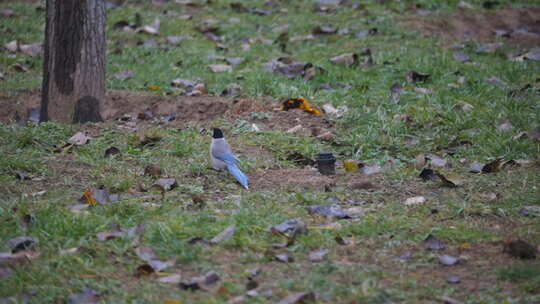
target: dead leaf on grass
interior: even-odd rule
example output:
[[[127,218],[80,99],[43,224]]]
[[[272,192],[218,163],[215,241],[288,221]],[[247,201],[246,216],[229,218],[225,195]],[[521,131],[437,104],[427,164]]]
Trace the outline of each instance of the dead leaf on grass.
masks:
[[[333,34],[337,33],[338,30],[339,29],[331,25],[324,25],[322,26],[315,26],[317,27],[313,28],[312,33],[314,35],[326,35]]]
[[[77,293],[74,293],[70,294],[67,300],[67,304],[77,304],[96,303],[101,302],[102,298],[101,294],[97,291],[91,288],[84,288],[81,292]]]
[[[540,217],[540,206],[525,206],[519,210],[519,213],[526,216]]]
[[[151,24],[144,26],[135,31],[138,33],[143,33],[153,35],[159,35],[160,21],[157,17]]]
[[[509,120],[504,120],[497,128],[498,131],[503,132],[509,131],[513,129],[513,125],[512,124]]]
[[[287,263],[285,264],[294,262],[294,258],[288,253],[283,253],[279,254],[275,254],[274,257],[275,260],[281,262],[285,263]]]
[[[312,159],[305,156],[298,152],[294,151],[295,152],[289,152],[286,157],[287,161],[291,161],[300,166],[314,166],[316,162]]]
[[[210,64],[212,65],[208,65],[208,67],[213,73],[230,72],[232,71],[232,66],[223,64]]]
[[[335,64],[339,65],[348,66],[346,67],[352,66],[358,64],[358,55],[354,53],[346,53],[331,58],[330,61]]]
[[[446,281],[451,284],[456,284],[461,282],[460,277],[457,275],[450,275],[446,277]]]
[[[362,173],[366,175],[369,175],[378,173],[382,171],[382,167],[380,165],[376,164],[372,165],[363,165],[361,168]]]
[[[484,173],[493,173],[498,172],[503,168],[504,160],[503,158],[498,158],[493,161],[484,165],[481,170],[483,174]]]
[[[305,224],[303,220],[299,218],[294,218],[296,219],[291,219],[283,222],[277,225],[269,227],[270,232],[278,232],[281,236],[281,234],[285,234],[289,237],[293,237],[299,234],[304,234],[308,233],[307,225]]]
[[[301,109],[311,114],[317,115],[321,115],[321,111],[315,107],[312,106],[306,99],[302,97],[297,97],[299,98],[288,99],[283,102],[281,108],[282,111],[287,111],[291,109]]]
[[[411,83],[424,82],[428,80],[431,75],[430,74],[420,73],[413,70],[406,72],[406,74],[405,74],[407,82]]]
[[[148,176],[157,177],[161,176],[163,172],[162,173],[162,169],[158,166],[153,164],[149,164],[151,165],[147,165],[144,170],[144,175]]]
[[[175,178],[161,178],[157,180],[156,181],[154,184],[162,188],[166,191],[169,191],[177,187],[179,187]]]
[[[414,196],[416,197],[411,197],[406,199],[404,203],[405,205],[409,206],[421,204],[425,202],[426,200],[427,199],[423,196]]]
[[[453,172],[446,173],[436,172],[437,175],[441,180],[445,186],[450,187],[455,187],[462,186],[465,182],[464,178],[458,174],[456,173],[451,173]]]
[[[423,181],[434,180],[437,178],[436,171],[430,168],[424,168],[419,175],[420,179],[421,177]]]
[[[104,156],[105,158],[120,154],[120,150],[117,148],[113,146],[108,148],[107,148],[104,153]]]
[[[8,245],[11,250],[11,253],[15,254],[16,253],[22,251],[26,251],[33,250],[35,247],[39,242],[37,238],[30,236],[19,236],[21,237],[16,237],[9,240],[7,242]]]
[[[120,199],[119,194],[110,194],[109,189],[103,186],[97,188],[93,188],[89,190],[84,192],[80,199],[79,198],[78,203],[92,205],[103,204],[116,202]]]
[[[280,74],[285,76],[291,79],[298,77],[302,77],[306,74],[307,70],[313,66],[311,63],[298,61],[290,57],[280,57],[270,61],[264,66],[265,70],[276,74]]]
[[[18,251],[17,253],[7,252],[0,252],[0,265],[16,265],[24,263],[36,258],[40,256],[40,252],[33,251],[27,250],[29,251]]]
[[[130,70],[123,70],[125,71],[120,71],[114,74],[115,79],[124,80],[131,78],[135,75],[135,72]]]
[[[191,290],[208,289],[210,288],[217,283],[220,279],[219,275],[215,272],[212,271],[198,277],[196,277],[188,281],[181,282],[179,283],[179,287],[184,290]]]
[[[430,233],[424,241],[424,247],[428,250],[443,250],[447,248],[447,246],[443,241],[439,240],[432,235]]]
[[[326,249],[318,249],[320,250],[316,250],[309,253],[309,258],[311,262],[319,262],[323,261],[325,257],[328,253],[329,251]]]
[[[276,304],[304,304],[313,303],[316,301],[316,297],[314,293],[312,292],[299,292],[291,295],[275,303]]]
[[[43,52],[43,44],[40,42],[36,43],[26,44],[20,44],[19,46],[19,50],[24,54],[31,57],[35,57],[40,56]]]
[[[176,284],[180,283],[182,279],[182,276],[179,274],[172,274],[174,275],[162,276],[164,277],[159,277],[156,281],[161,283]]]
[[[169,267],[174,266],[176,262],[174,258],[169,259],[165,261],[158,258],[153,249],[147,246],[138,246],[135,250],[136,255],[142,260],[148,263],[142,265],[137,268],[137,272],[140,274],[149,274],[153,272],[159,272]]]
[[[448,162],[444,159],[434,154],[428,154],[424,156],[426,157],[425,158],[430,161],[429,162],[432,166],[439,167],[444,167],[448,166]]]
[[[342,246],[347,246],[353,244],[353,242],[351,240],[344,238],[341,236],[337,236],[333,239],[337,242],[336,243]]]
[[[454,59],[458,61],[463,63],[467,62],[471,62],[470,57],[468,54],[461,52],[457,52],[453,54]]]
[[[439,263],[445,266],[451,266],[457,264],[459,261],[460,260],[456,257],[449,255],[439,255],[438,258]]]
[[[86,132],[78,132],[70,138],[67,141],[75,145],[79,146],[87,144],[91,138],[91,137],[88,136]]]
[[[215,245],[226,241],[230,239],[234,234],[236,230],[236,226],[237,225],[233,224],[227,227],[227,228],[210,240],[210,244]]]
[[[374,27],[375,28],[372,28],[360,31],[355,34],[354,37],[358,39],[362,39],[368,36],[372,36],[377,34],[378,33],[378,29]]]

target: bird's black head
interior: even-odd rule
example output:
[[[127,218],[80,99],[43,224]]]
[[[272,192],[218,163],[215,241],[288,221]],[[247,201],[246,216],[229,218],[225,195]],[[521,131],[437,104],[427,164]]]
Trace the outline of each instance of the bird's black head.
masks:
[[[213,131],[213,136],[211,136],[215,139],[224,138],[222,130],[218,128],[214,128]]]

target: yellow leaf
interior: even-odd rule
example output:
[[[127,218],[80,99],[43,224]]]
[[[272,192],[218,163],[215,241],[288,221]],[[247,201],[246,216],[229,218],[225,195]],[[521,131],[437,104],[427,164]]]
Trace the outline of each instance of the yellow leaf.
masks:
[[[467,242],[460,244],[459,247],[461,249],[469,249],[471,246],[471,244]]]
[[[347,172],[357,172],[359,169],[358,164],[356,161],[350,160],[344,160],[343,163],[344,167]]]
[[[159,91],[162,89],[158,86],[154,85],[148,85],[148,89],[149,89],[153,91]]]
[[[83,194],[84,199],[85,197],[85,203],[91,205],[97,205],[98,203],[96,199],[92,196],[91,191],[85,191]]]
[[[179,300],[166,300],[165,299],[164,304],[181,304],[183,303]]]

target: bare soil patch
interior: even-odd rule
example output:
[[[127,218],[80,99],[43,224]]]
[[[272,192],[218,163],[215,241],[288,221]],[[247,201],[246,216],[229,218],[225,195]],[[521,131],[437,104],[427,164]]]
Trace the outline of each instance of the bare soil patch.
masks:
[[[467,40],[475,40],[485,42],[492,41],[500,39],[510,46],[517,47],[536,47],[540,46],[540,7],[536,6],[532,6],[524,8],[506,8],[494,11],[476,10],[460,10],[455,14],[447,16],[433,16],[421,17],[415,16],[408,19],[406,23],[420,30],[423,35],[430,37],[443,37],[451,42]]]
[[[324,191],[325,186],[333,184],[334,182],[332,178],[322,175],[315,169],[309,168],[303,169],[291,169],[269,170],[260,170],[250,174],[250,181],[251,189],[256,190],[266,190],[289,189],[293,190],[304,189],[319,191]]]

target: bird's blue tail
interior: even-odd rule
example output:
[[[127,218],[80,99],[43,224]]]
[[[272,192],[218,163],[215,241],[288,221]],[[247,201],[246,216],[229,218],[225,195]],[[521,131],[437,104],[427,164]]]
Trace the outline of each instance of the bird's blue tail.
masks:
[[[227,164],[227,169],[244,188],[249,189],[248,182],[248,177],[234,164]]]

